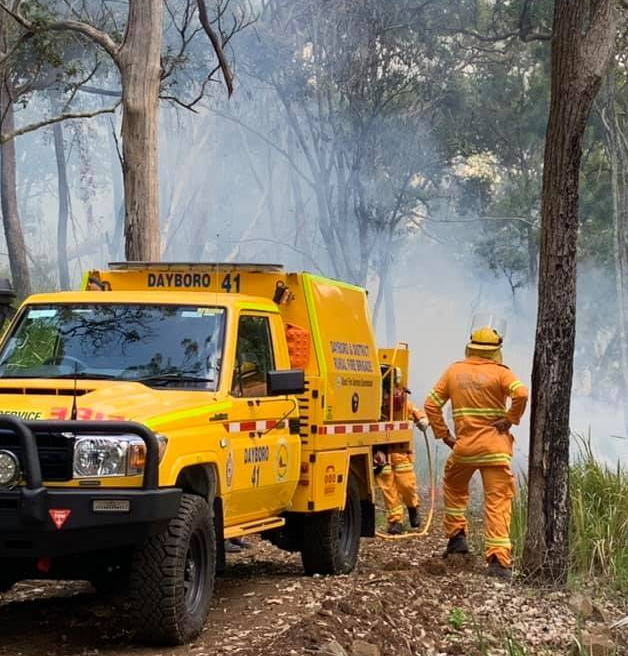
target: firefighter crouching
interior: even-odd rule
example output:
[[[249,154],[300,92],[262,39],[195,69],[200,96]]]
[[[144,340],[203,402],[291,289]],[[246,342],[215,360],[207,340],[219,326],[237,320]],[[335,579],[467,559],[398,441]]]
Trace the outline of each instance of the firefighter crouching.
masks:
[[[407,444],[393,444],[374,452],[374,460],[376,480],[383,496],[386,508],[388,525],[387,532],[392,535],[403,534],[404,528],[405,507],[407,509],[411,528],[419,528],[421,523],[419,510],[420,504],[414,467],[414,453],[408,450]],[[407,397],[409,391],[400,387],[399,371],[395,371],[393,406],[394,413],[398,416],[405,406],[408,418],[413,420],[422,431],[427,430],[429,424],[425,413],[413,405]],[[389,419],[390,395],[384,390],[384,417]]]
[[[443,483],[445,502],[444,529],[449,540],[445,554],[468,553],[466,510],[469,497],[469,482],[474,472],[479,469],[482,477],[484,492],[484,512],[485,556],[488,563],[487,574],[508,579],[512,576],[511,544],[509,535],[515,483],[510,466],[514,439],[510,432],[511,426],[518,424],[524,412],[528,397],[528,390],[502,362],[502,334],[489,325],[472,331],[471,339],[466,348],[465,360],[451,365],[432,389],[425,403],[425,410],[435,435],[454,450],[446,463]],[[451,400],[456,437],[452,436],[443,418],[442,407]],[[509,397],[511,401],[509,409],[506,402]]]

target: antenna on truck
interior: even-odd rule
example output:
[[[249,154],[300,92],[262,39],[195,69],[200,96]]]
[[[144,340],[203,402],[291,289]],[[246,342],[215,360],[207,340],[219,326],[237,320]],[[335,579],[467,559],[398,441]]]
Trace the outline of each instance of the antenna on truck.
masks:
[[[77,418],[77,393],[78,371],[78,363],[75,363],[74,374],[74,379],[72,400],[71,415],[70,419],[74,422]]]

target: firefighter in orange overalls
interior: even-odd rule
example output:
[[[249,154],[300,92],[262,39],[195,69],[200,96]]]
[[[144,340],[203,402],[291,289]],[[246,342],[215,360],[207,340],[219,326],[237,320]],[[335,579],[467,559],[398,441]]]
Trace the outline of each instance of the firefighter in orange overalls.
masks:
[[[404,509],[407,508],[410,524],[414,528],[419,528],[421,523],[419,510],[420,500],[418,495],[413,452],[404,444],[391,444],[385,449],[380,449],[375,452],[374,457],[376,480],[384,498],[387,513],[388,533],[394,535],[403,533]],[[406,415],[424,432],[429,425],[426,415],[422,410],[415,408],[408,398],[409,391],[401,387],[400,370],[394,369],[394,387],[392,397],[394,419],[401,419],[405,405]],[[389,391],[384,388],[383,419],[389,419],[391,398]]]
[[[518,424],[524,412],[528,397],[528,390],[502,362],[502,331],[495,330],[490,323],[472,331],[466,350],[466,360],[451,364],[426,398],[425,409],[435,435],[454,450],[446,463],[444,478],[444,528],[449,539],[445,555],[468,552],[466,510],[469,497],[469,482],[474,472],[479,469],[482,477],[485,503],[484,514],[485,554],[488,565],[487,574],[508,579],[512,576],[511,545],[509,535],[515,483],[510,466],[514,439],[510,432],[511,426]],[[443,418],[442,407],[451,400],[456,438],[452,436]],[[509,409],[506,402],[509,397],[511,401]]]

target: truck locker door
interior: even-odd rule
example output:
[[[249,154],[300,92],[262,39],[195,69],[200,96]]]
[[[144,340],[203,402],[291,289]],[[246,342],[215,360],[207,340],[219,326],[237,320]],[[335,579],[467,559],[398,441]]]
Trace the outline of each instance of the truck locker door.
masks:
[[[277,329],[282,327],[280,317],[261,313],[244,313],[239,316],[236,350],[231,392],[233,398],[232,423],[230,427],[230,447],[233,457],[233,484],[226,514],[227,523],[236,518],[240,522],[275,514],[289,507],[298,477],[300,436],[290,433],[288,416],[294,408],[294,403],[282,397],[268,397],[266,386],[266,373],[276,368]]]

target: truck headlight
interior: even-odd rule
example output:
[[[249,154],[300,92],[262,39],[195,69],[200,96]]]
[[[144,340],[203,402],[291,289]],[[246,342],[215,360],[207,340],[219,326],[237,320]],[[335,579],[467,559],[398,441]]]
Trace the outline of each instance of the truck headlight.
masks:
[[[74,448],[73,470],[75,478],[93,478],[123,476],[139,475],[143,473],[146,459],[146,447],[142,439],[134,435],[106,436],[84,436],[77,436]],[[159,446],[159,459],[161,462],[167,443],[167,438],[162,435],[157,435]]]

